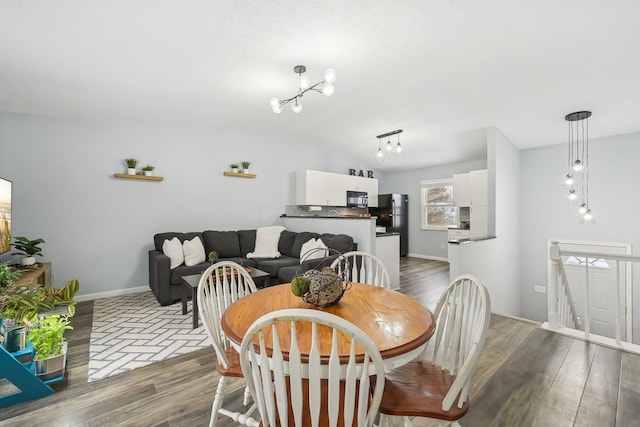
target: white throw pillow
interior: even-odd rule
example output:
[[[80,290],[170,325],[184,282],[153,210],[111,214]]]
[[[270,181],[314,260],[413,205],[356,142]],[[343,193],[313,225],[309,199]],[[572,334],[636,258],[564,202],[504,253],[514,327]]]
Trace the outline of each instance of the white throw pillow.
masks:
[[[281,232],[286,229],[285,227],[279,226],[271,226],[269,227],[261,227],[256,230],[256,242],[254,251],[246,254],[246,258],[277,258],[281,256],[278,250],[278,246]]]
[[[191,240],[185,240],[183,244],[184,262],[186,266],[191,266],[196,265],[205,261],[205,253],[204,248],[202,242],[200,238],[196,236]]]
[[[320,238],[316,239],[313,238],[303,244],[300,253],[300,263],[309,260],[323,258],[328,255],[328,248]]]
[[[162,246],[162,250],[164,254],[170,258],[170,268],[173,269],[182,264],[184,260],[183,248],[182,244],[178,238],[174,237],[173,239],[169,240],[165,239]]]

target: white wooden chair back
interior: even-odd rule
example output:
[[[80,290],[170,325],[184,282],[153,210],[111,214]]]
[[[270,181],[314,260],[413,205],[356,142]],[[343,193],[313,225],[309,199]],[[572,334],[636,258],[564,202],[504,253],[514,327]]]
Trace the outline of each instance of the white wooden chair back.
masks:
[[[477,361],[484,344],[490,321],[490,300],[487,288],[479,279],[471,275],[462,275],[457,277],[441,296],[438,302],[434,313],[437,327],[422,357],[423,358],[457,376],[454,382],[444,399],[442,409],[446,411],[450,409],[456,398],[459,394],[458,406],[461,407],[468,397],[471,378]]]
[[[223,261],[214,264],[205,270],[198,285],[198,309],[201,320],[215,350],[218,362],[226,368],[230,367],[225,351],[231,344],[222,331],[220,321],[223,313],[232,303],[256,290],[255,284],[249,273],[239,264],[229,261]]]
[[[345,426],[371,426],[377,413],[384,386],[384,366],[380,353],[370,338],[361,330],[351,323],[335,315],[317,310],[303,309],[287,309],[269,313],[256,320],[245,334],[240,351],[240,358],[243,374],[254,400],[257,404],[263,426],[288,425],[288,420],[293,419],[294,425],[299,427],[318,426],[320,419],[327,420],[330,427],[338,426],[339,413],[343,416]],[[297,335],[303,323],[308,323],[311,330],[310,348],[300,348],[304,339]],[[331,340],[331,349],[329,359],[321,360],[317,344]],[[338,342],[350,344],[350,354],[338,355]],[[285,342],[277,332],[290,329],[291,342]],[[364,360],[356,360],[356,348],[365,348]],[[273,348],[272,354],[268,355],[266,347]]]
[[[331,267],[335,269],[339,275],[345,269],[346,279],[351,282],[368,284],[391,289],[391,280],[388,271],[381,260],[371,253],[360,251],[351,251],[343,254],[331,263]]]

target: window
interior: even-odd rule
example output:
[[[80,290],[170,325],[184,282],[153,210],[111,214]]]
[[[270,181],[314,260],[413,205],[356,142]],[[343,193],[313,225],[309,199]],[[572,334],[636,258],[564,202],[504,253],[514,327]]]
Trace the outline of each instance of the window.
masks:
[[[421,188],[422,210],[421,228],[429,230],[447,230],[449,226],[457,226],[457,209],[454,204],[453,193],[453,184],[452,179],[443,179],[441,180],[421,181]]]

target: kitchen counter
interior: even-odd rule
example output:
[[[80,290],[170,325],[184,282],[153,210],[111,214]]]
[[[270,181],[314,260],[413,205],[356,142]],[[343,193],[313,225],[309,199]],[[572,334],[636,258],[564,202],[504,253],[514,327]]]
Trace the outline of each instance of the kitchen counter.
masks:
[[[448,243],[455,244],[464,244],[473,243],[479,241],[494,239],[497,237],[495,236],[482,236],[480,237],[468,238],[460,239],[456,239],[448,240]]]
[[[400,233],[396,232],[376,232],[376,237],[390,236],[395,235],[400,235]]]
[[[302,218],[325,219],[360,219],[360,220],[364,219],[369,220],[376,217],[368,216],[329,216],[311,215],[301,216],[282,215],[279,217],[284,218]]]
[[[373,217],[359,217],[353,216],[349,217],[297,216],[283,216],[279,217],[283,226],[290,231],[298,232],[307,231],[319,233],[346,234],[352,237],[357,245],[358,250],[375,253],[376,244],[375,225],[377,220]]]

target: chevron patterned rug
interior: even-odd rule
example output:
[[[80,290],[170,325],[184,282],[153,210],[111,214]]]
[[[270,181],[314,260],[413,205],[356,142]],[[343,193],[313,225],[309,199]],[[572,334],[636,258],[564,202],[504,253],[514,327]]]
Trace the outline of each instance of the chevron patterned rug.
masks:
[[[179,302],[169,306],[160,306],[151,291],[145,292],[95,300],[94,305],[93,324],[90,340],[90,355],[88,381],[91,382],[210,346],[208,337],[202,325],[193,330],[191,311],[182,316],[181,306]]]

